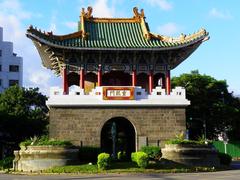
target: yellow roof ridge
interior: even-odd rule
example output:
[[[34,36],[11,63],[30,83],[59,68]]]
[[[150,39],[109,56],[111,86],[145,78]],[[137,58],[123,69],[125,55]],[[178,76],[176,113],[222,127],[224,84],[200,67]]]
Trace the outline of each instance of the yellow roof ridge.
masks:
[[[135,7],[133,8],[133,12],[134,16],[131,18],[108,18],[102,17],[104,18],[97,17],[93,17],[92,13],[93,11],[93,9],[90,5],[87,9],[87,12],[83,7],[82,9],[80,17],[80,29],[83,33],[87,35],[85,32],[84,21],[88,21],[98,23],[141,23],[141,25],[144,37],[149,40],[151,38],[150,33],[146,25],[145,18],[145,14],[143,9],[139,10],[141,11],[139,12],[137,7]]]

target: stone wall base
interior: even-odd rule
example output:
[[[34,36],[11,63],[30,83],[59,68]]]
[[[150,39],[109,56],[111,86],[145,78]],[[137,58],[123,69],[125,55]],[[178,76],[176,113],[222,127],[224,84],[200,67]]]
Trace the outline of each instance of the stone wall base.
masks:
[[[185,119],[185,107],[115,107],[69,107],[50,107],[50,137],[63,140],[70,140],[74,145],[81,146],[93,146],[100,147],[101,143],[101,131],[104,124],[109,120],[116,117],[122,117],[130,121],[134,127],[136,136],[136,150],[138,150],[141,146],[146,145],[158,145],[169,139],[174,137],[181,132],[186,130]]]

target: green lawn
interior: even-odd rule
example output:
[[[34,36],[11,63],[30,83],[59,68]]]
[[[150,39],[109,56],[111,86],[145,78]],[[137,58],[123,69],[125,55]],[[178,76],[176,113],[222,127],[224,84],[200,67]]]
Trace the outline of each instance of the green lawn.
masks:
[[[159,163],[157,163],[151,162],[147,168],[146,169],[142,169],[138,167],[135,163],[131,162],[113,162],[108,170],[100,170],[98,169],[96,164],[90,165],[86,164],[82,165],[68,166],[56,167],[49,169],[45,170],[44,173],[86,173],[90,174],[103,173],[171,173],[190,172],[203,172],[216,171],[216,169],[214,168],[200,167],[196,167],[192,168],[180,165],[163,165]]]

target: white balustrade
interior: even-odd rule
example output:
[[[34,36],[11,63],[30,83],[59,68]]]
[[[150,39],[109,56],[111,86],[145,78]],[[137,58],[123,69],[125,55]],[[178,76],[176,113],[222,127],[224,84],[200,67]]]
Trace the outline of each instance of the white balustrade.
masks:
[[[190,101],[186,100],[186,93],[184,87],[177,87],[173,89],[169,96],[164,89],[158,86],[153,90],[151,94],[148,94],[145,89],[144,89],[139,86],[131,87],[133,86],[122,86],[118,87],[114,86],[110,87],[105,87],[103,86],[94,88],[89,94],[84,93],[84,90],[77,86],[73,86],[69,88],[69,95],[63,95],[63,89],[56,87],[51,87],[50,92],[50,97],[46,104],[50,106],[53,105],[65,106],[63,105],[81,105],[85,106],[98,105],[105,105],[110,106],[114,105],[133,106],[139,105],[137,106],[177,106],[181,105],[185,106],[190,105]],[[116,97],[120,97],[120,98],[115,98],[115,96],[108,98],[105,97],[103,90],[105,88],[110,88],[111,93],[116,93]],[[132,88],[134,88],[134,96],[129,96],[127,91],[131,91]],[[121,93],[123,95],[121,98]]]

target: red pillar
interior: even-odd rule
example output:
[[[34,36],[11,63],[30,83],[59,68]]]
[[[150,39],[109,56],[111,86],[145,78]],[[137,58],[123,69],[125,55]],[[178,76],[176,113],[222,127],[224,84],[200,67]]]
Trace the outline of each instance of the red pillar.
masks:
[[[85,82],[85,78],[84,69],[81,69],[80,72],[80,88],[84,89]]]
[[[167,95],[170,95],[171,89],[171,83],[170,70],[167,70],[166,73],[166,91]]]
[[[136,74],[136,70],[133,70],[132,73],[132,86],[136,86],[136,79],[137,81]]]
[[[68,94],[68,82],[67,71],[66,67],[63,67],[63,75],[62,73],[63,79],[63,94]]]
[[[99,65],[97,77],[98,79],[98,86],[102,86],[102,70],[101,65]]]
[[[153,93],[152,92],[153,86],[153,74],[151,70],[149,73],[149,94]]]

